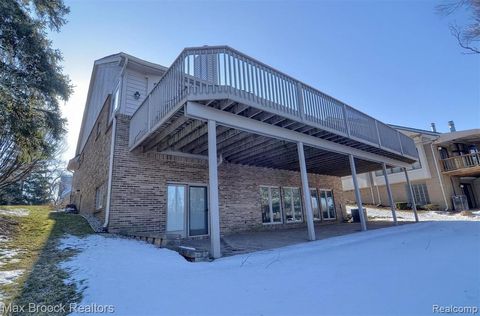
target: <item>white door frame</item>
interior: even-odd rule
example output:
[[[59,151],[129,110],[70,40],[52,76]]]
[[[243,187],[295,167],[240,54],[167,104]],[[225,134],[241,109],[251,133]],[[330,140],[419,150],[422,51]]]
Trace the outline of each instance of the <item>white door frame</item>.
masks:
[[[191,236],[189,227],[190,219],[190,187],[205,187],[207,191],[207,213],[210,209],[210,202],[208,196],[209,192],[209,188],[207,184],[203,183],[190,182],[186,182],[168,181],[166,185],[167,189],[167,219],[166,228],[168,224],[168,186],[182,186],[185,188],[185,192],[184,199],[185,199],[183,232],[181,234],[183,238],[196,237],[202,237],[210,235],[210,221],[208,216],[207,227],[207,234],[203,235],[197,235]],[[166,233],[176,233],[180,231],[170,232],[166,230]]]

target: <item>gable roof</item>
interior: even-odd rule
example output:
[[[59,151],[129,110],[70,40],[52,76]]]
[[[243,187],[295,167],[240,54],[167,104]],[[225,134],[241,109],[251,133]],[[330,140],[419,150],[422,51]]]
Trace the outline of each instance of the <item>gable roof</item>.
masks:
[[[121,76],[124,69],[128,66],[130,66],[146,73],[157,74],[162,74],[169,68],[159,64],[153,63],[123,52],[113,54],[109,55],[96,60],[94,62],[89,85],[88,92],[83,114],[82,121],[76,148],[75,155],[79,155],[83,149],[84,143],[82,140],[85,135],[85,126],[87,119],[86,117],[89,110],[89,106],[96,76],[97,70],[99,66],[111,63],[118,63],[118,67],[122,67]]]

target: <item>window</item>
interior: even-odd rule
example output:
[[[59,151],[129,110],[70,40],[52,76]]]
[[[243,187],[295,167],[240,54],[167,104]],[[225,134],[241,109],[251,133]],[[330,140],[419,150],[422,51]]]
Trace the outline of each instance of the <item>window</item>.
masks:
[[[420,160],[420,159],[417,161],[413,164],[412,164],[410,168],[406,170],[410,170],[421,169],[422,167]]]
[[[301,199],[300,189],[292,187],[283,187],[283,206],[285,217],[287,223],[297,222],[301,222],[303,219]]]
[[[445,159],[449,158],[449,156],[448,152],[445,148],[441,147],[438,148],[440,156],[441,159]]]
[[[335,203],[334,202],[333,194],[332,190],[319,190],[320,192],[320,206],[322,211],[322,215],[324,220],[329,220],[336,219]]]
[[[96,140],[99,136],[101,131],[101,123],[102,122],[98,121],[96,127]]]
[[[185,185],[168,185],[167,190],[167,232],[176,232],[181,231],[183,232],[185,224],[186,193]]]
[[[103,209],[105,200],[105,185],[103,184],[96,188],[95,197],[95,209],[98,210]]]
[[[425,205],[430,203],[430,201],[426,183],[422,183],[418,184],[412,184],[412,188],[414,195],[416,204],[419,205]],[[408,193],[408,200],[411,205],[412,201],[409,188],[408,189],[408,185],[406,185],[406,190]]]
[[[316,220],[321,220],[320,206],[319,202],[318,193],[316,189],[310,189],[310,193],[311,197],[312,205],[313,219]]]
[[[399,167],[396,167],[392,168],[388,168],[386,169],[387,173],[387,175],[390,174],[398,173],[403,172],[403,168]],[[408,168],[406,169],[409,170],[421,169],[422,167],[420,160],[418,160]],[[375,173],[376,176],[383,176],[383,170],[376,170]]]
[[[120,90],[120,83],[116,88],[115,92],[113,94],[111,104],[111,112],[112,114],[117,111],[119,106]]]
[[[260,187],[261,202],[262,220],[263,224],[267,224],[282,223],[282,214],[280,196],[280,189],[277,187]]]

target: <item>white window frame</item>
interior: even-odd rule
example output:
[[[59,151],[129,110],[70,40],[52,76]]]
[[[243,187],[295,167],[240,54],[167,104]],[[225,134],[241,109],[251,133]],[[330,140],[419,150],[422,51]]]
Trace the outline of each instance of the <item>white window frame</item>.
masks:
[[[282,188],[279,186],[270,186],[262,185],[258,188],[260,192],[262,188],[264,188],[268,189],[269,210],[270,218],[270,222],[263,222],[263,218],[262,220],[262,224],[265,225],[275,225],[282,224],[284,223],[283,204],[282,196],[281,191],[282,193]],[[280,215],[281,220],[280,222],[276,222],[274,221],[273,212],[272,198],[272,194],[271,190],[272,188],[277,189],[279,190],[280,200],[279,204],[280,210]]]
[[[113,119],[114,114],[119,110],[120,106],[121,91],[120,90],[121,84],[121,80],[120,80],[115,87],[112,93],[111,102],[111,118]]]
[[[181,182],[169,181],[166,183],[167,193],[167,200],[165,205],[168,208],[168,185],[177,186],[185,186],[185,197],[184,224],[183,235],[187,238],[193,237],[193,238],[197,237],[201,237],[210,236],[210,227],[211,229],[210,220],[210,207],[209,188],[208,184],[203,183],[199,182],[200,183],[192,182]],[[208,219],[208,224],[207,234],[203,235],[195,235],[191,236],[189,227],[190,223],[190,200],[189,191],[191,186],[196,187],[207,187],[207,197]],[[166,212],[169,213],[167,208]]]
[[[418,205],[423,205],[431,203],[430,196],[428,190],[428,186],[425,182],[422,182],[418,183],[412,184],[412,189],[415,199],[415,203]],[[409,190],[406,191],[408,192],[407,196],[409,203],[412,203],[412,198]],[[406,184],[407,190],[408,188]],[[422,203],[425,202],[427,203]]]
[[[317,188],[310,188],[310,194],[312,202],[312,216],[313,214],[313,198],[311,194],[312,191],[314,190],[316,192],[317,198],[318,208],[320,216],[318,219],[315,219],[314,217],[314,221],[318,222],[322,221],[322,212],[321,207],[320,196],[319,192]]]
[[[321,214],[322,220],[327,221],[332,221],[337,220],[337,211],[335,203],[335,199],[333,189],[320,189],[322,188],[318,189],[320,201],[321,201],[321,196],[322,192],[331,192],[332,197],[333,201],[333,205],[334,209],[335,217],[331,218],[332,217],[325,218],[323,214],[323,210],[321,206],[321,202],[319,203],[320,207]],[[327,206],[328,208],[328,204],[327,202]],[[325,197],[327,198],[326,194]]]
[[[290,204],[293,214],[293,216],[294,220],[288,221],[286,218],[286,214],[284,211],[285,223],[289,224],[300,223],[304,222],[303,202],[302,199],[302,191],[300,187],[288,186],[284,186],[286,187],[281,187],[282,197],[282,202],[285,197],[284,194],[284,189],[292,189],[291,200],[291,206]],[[300,196],[300,205],[301,219],[299,220],[295,220],[295,210],[294,206],[293,189],[298,189]],[[283,207],[283,202],[282,204],[282,209]]]
[[[105,183],[102,184],[96,188],[95,193],[95,210],[99,210],[103,209],[104,205],[105,195]]]

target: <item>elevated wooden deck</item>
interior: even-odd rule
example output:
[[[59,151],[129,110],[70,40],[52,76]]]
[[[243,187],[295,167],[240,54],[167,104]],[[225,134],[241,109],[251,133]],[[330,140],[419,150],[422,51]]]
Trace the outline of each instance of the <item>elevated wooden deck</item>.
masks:
[[[351,174],[347,154],[354,154],[358,161],[358,172],[380,169],[383,162],[391,166],[406,166],[419,158],[413,140],[383,123],[299,81],[231,48],[222,46],[185,49],[176,60],[132,117],[130,124],[130,145],[131,151],[141,147],[143,151],[154,150],[174,155],[182,155],[206,160],[207,146],[207,131],[206,120],[212,119],[217,122],[218,154],[223,161],[234,163],[292,170],[298,170],[295,140],[306,136],[317,138],[319,142],[306,143],[306,154],[310,172],[342,176]],[[204,116],[195,115],[188,111],[188,103],[203,109]],[[257,127],[264,128],[267,124],[277,128],[273,134],[260,133]],[[290,133],[288,137],[281,137],[278,128]],[[253,126],[247,130],[246,125]]]

